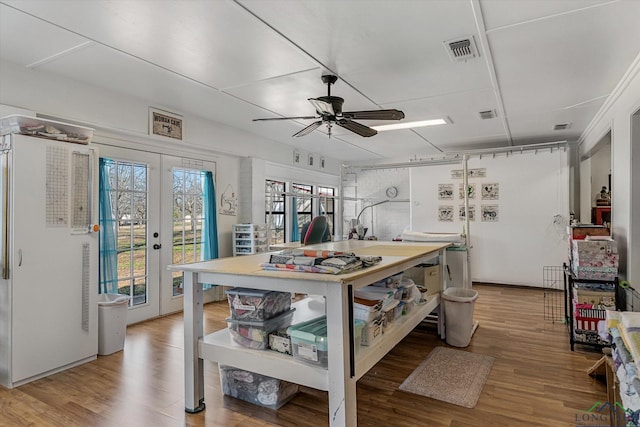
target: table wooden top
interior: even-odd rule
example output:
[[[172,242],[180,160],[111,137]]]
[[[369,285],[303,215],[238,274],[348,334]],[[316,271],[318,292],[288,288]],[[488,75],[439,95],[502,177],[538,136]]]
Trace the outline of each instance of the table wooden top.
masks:
[[[205,272],[251,276],[279,277],[289,279],[300,279],[318,281],[341,282],[355,279],[404,262],[409,260],[416,259],[432,254],[436,255],[438,251],[451,245],[450,243],[390,242],[385,241],[345,240],[305,246],[305,249],[351,252],[359,256],[379,256],[383,258],[379,264],[344,274],[335,274],[310,273],[290,271],[282,271],[262,270],[260,264],[269,261],[271,253],[223,258],[193,263],[169,265],[168,269],[173,271],[194,272]]]

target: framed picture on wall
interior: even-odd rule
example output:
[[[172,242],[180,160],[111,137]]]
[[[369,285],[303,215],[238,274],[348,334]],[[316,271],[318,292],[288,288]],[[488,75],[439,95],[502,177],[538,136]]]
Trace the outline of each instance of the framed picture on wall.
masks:
[[[307,166],[312,167],[314,167],[315,161],[315,155],[311,153],[308,156]]]
[[[469,221],[475,221],[475,206],[473,205],[469,205]],[[459,220],[464,222],[465,218],[465,209],[464,205],[460,205],[459,208]]]
[[[179,115],[161,110],[150,107],[149,110],[149,134],[180,140],[183,140],[183,117]]]
[[[301,155],[299,151],[298,150],[294,150],[293,153],[293,164],[298,165],[301,163]]]
[[[482,183],[481,200],[499,200],[499,183]]]
[[[469,199],[475,199],[476,189],[476,184],[474,183],[472,184],[468,184],[467,189],[467,191]],[[464,186],[461,182],[459,185],[459,197],[462,201],[463,200],[465,196],[464,191]]]
[[[499,218],[499,205],[481,205],[481,222],[498,222]]]
[[[454,213],[454,206],[450,205],[444,205],[438,207],[438,220],[444,222],[451,222],[453,221]]]
[[[441,200],[453,200],[453,191],[454,187],[453,184],[438,184],[438,199]]]

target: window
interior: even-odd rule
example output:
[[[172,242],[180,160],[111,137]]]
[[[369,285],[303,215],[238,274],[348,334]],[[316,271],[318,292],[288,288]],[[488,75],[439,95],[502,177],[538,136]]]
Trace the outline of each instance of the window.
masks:
[[[334,225],[335,205],[335,189],[328,187],[318,187],[318,193],[320,205],[320,214],[326,216],[330,233],[333,234],[334,230],[333,223]]]
[[[196,170],[174,169],[173,174],[173,256],[172,260],[173,264],[196,262],[201,260],[201,235],[204,215],[203,210],[202,172]],[[173,272],[173,297],[183,293],[182,272]]]
[[[148,298],[147,279],[147,174],[147,166],[142,164],[109,160],[107,164],[109,179],[111,203],[116,211],[117,225],[116,231],[117,253],[118,292],[132,297],[130,305],[134,306],[146,303]]]
[[[265,222],[271,234],[269,240],[270,244],[285,243],[286,216],[285,207],[285,196],[281,193],[285,193],[285,182],[269,180],[266,180],[265,190],[267,195],[265,200],[266,204],[265,209]]]
[[[292,185],[293,193],[304,195],[307,195],[307,197],[296,197],[297,205],[295,208],[297,212],[298,216],[298,223],[300,230],[305,223],[310,222],[313,217],[313,213],[312,208],[313,204],[311,195],[313,194],[313,186],[309,185],[293,183]]]

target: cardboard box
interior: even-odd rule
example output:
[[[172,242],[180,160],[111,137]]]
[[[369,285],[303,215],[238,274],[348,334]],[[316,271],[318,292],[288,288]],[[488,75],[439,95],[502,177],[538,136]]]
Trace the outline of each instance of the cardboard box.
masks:
[[[404,277],[412,279],[417,286],[422,290],[426,289],[426,295],[431,295],[440,293],[441,289],[441,284],[440,265],[432,265],[430,266],[426,265],[424,266],[419,266],[413,267],[405,271]]]
[[[590,225],[587,224],[583,225],[575,225],[571,226],[569,232],[569,236],[573,239],[579,240],[584,239],[588,236],[610,236],[610,231],[608,228],[601,225]]]
[[[601,273],[608,273],[610,277],[612,272],[614,278],[617,273],[617,269],[619,264],[619,256],[617,252],[617,246],[615,241],[611,239],[603,240],[585,240],[571,240],[571,257],[573,269],[575,274],[589,272],[597,273],[599,268]],[[589,277],[580,277],[584,279]]]

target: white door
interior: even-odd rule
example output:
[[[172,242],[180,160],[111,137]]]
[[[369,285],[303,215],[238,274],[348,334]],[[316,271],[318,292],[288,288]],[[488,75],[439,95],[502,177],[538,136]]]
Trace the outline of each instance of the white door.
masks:
[[[203,172],[208,171],[212,172],[215,180],[215,163],[211,162],[162,155],[162,214],[161,233],[162,237],[161,264],[163,268],[161,272],[161,315],[183,310],[183,288],[182,273],[166,270],[168,265],[202,261],[201,242],[204,215],[203,208]],[[206,289],[203,296],[205,302],[220,299],[221,289],[217,288]]]
[[[109,160],[109,171],[112,207],[116,213],[117,223],[116,232],[118,252],[117,268],[118,274],[118,293],[132,296],[127,317],[127,324],[139,322],[159,315],[160,299],[159,285],[160,281],[160,155],[152,153],[100,145],[99,152],[101,158]]]

